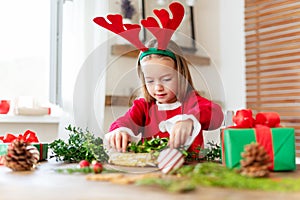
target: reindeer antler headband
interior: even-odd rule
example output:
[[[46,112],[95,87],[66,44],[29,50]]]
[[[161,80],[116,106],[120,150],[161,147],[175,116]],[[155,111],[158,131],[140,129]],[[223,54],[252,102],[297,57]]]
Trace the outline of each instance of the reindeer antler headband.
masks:
[[[147,17],[147,19],[142,19],[141,24],[148,30],[152,33],[157,40],[158,45],[157,49],[152,48],[148,48],[139,40],[139,34],[142,27],[138,24],[123,24],[123,20],[122,15],[118,14],[111,14],[107,15],[106,19],[103,17],[96,17],[93,21],[100,26],[115,33],[119,35],[127,40],[137,48],[143,52],[140,59],[145,56],[151,54],[161,54],[166,55],[175,59],[175,55],[171,52],[166,50],[169,42],[173,34],[179,26],[184,16],[184,6],[177,2],[174,2],[169,5],[169,8],[172,14],[172,19],[170,16],[168,11],[164,9],[158,10],[159,9],[152,10],[159,20],[159,22],[153,17]],[[172,53],[173,55],[169,54]]]

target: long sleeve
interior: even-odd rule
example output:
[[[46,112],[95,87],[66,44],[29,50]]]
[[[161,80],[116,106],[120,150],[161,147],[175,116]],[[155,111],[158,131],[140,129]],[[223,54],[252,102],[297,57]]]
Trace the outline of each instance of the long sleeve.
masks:
[[[191,146],[190,145],[189,151],[199,152],[199,147],[203,147],[203,139],[202,130],[211,130],[216,129],[220,127],[223,121],[223,113],[221,107],[213,102],[205,98],[201,97],[198,93],[194,92],[191,92],[188,98],[185,102],[183,106],[183,111],[185,114],[192,115],[198,120],[201,125],[201,130],[197,137],[195,139]]]
[[[203,130],[212,130],[216,129],[220,127],[223,121],[223,113],[221,107],[217,104],[207,99],[202,97],[195,92],[192,92],[189,97],[184,106],[184,113],[189,114],[193,114],[199,121]]]
[[[142,98],[141,98],[134,101],[132,106],[123,116],[119,117],[116,121],[112,123],[109,130],[110,132],[116,129],[121,127],[125,127],[131,129],[134,134],[138,134],[143,128],[144,125],[145,127],[145,118],[147,111],[146,109],[147,105],[146,101]]]

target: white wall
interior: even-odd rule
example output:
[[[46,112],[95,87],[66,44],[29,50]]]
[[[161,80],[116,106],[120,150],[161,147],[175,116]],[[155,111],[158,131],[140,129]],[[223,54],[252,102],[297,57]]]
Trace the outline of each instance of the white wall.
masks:
[[[196,39],[206,50],[212,61],[219,72],[222,80],[225,96],[225,100],[223,106],[224,110],[236,110],[245,107],[245,65],[244,30],[244,1],[236,0],[229,1],[211,0],[210,1],[204,0],[198,0],[196,7],[196,15],[197,35]]]
[[[244,28],[244,1],[236,0],[229,1],[209,0],[211,1],[203,0],[199,0],[196,8],[197,31],[197,38],[199,43],[206,49],[208,54],[214,65],[210,67],[215,67],[220,74],[222,84],[218,86],[223,88],[224,93],[223,110],[233,110],[235,111],[241,108],[245,108],[245,67]],[[212,141],[218,143],[220,142],[219,131],[204,131],[204,144],[206,145],[208,141]],[[209,77],[213,79],[216,77]]]
[[[220,32],[220,47],[221,51],[220,55],[221,75],[222,76],[225,89],[226,99],[226,110],[235,110],[245,108],[246,104],[246,96],[245,73],[245,48],[244,17],[244,1],[238,0],[232,0],[230,1],[220,1],[221,5],[220,16],[221,25]]]

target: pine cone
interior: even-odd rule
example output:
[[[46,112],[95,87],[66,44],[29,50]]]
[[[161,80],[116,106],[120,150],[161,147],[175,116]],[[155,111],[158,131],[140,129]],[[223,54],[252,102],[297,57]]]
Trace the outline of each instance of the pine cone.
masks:
[[[245,150],[242,154],[243,160],[240,161],[241,167],[241,172],[240,170],[241,175],[252,177],[265,177],[269,175],[269,171],[268,168],[270,165],[270,158],[263,146],[261,146],[257,143],[252,143],[245,146]]]
[[[8,148],[8,152],[4,159],[4,165],[10,168],[14,171],[24,171],[33,169],[37,163],[39,159],[39,152],[36,147],[32,146],[29,146],[28,143],[27,143],[22,140],[19,140],[15,139]]]

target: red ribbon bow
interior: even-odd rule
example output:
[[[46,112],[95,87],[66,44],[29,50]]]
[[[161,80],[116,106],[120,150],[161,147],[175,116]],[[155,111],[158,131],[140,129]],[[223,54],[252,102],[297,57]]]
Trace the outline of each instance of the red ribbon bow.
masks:
[[[252,116],[252,110],[248,109],[244,109],[242,110],[238,110],[233,118],[233,122],[235,123],[235,128],[252,128],[260,126],[266,126],[270,128],[280,127],[280,117],[278,113],[274,112],[261,112],[256,115],[255,120]]]
[[[17,136],[16,136],[12,134],[8,133],[4,136],[0,136],[0,140],[1,140],[5,143],[10,143],[14,141],[16,139],[22,140],[28,143],[38,143],[39,141],[36,135],[36,133],[29,130],[28,130],[23,134],[24,135],[20,134]]]

